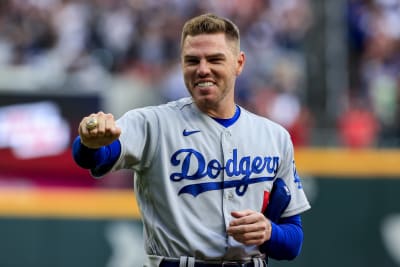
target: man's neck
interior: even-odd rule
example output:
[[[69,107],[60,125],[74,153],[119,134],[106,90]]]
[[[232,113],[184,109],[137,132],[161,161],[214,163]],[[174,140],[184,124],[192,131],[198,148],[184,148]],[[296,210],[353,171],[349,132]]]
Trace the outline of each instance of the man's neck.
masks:
[[[231,118],[235,115],[236,109],[236,104],[233,102],[227,105],[221,105],[221,104],[214,106],[210,106],[204,107],[198,106],[199,109],[206,114],[211,117],[219,119],[227,119]]]

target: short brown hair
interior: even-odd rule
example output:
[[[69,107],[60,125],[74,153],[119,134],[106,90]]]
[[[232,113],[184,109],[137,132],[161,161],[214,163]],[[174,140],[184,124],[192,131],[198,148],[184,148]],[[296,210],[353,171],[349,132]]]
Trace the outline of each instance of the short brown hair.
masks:
[[[239,50],[240,46],[240,33],[238,27],[230,20],[226,18],[220,17],[216,15],[211,13],[200,15],[189,20],[184,24],[181,37],[181,47],[183,47],[184,40],[188,36],[193,36],[203,34],[224,33],[228,40],[236,42]]]

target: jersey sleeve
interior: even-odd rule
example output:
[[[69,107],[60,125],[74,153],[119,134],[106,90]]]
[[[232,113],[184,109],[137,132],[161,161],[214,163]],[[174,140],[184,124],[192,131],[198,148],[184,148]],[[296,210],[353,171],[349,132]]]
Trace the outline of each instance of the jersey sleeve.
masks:
[[[285,211],[283,212],[282,217],[289,217],[294,215],[299,214],[311,208],[304,191],[303,188],[300,176],[298,174],[295,164],[294,154],[294,150],[292,142],[288,133],[286,136],[286,142],[285,140],[286,145],[284,155],[280,166],[277,173],[276,177],[284,180],[289,189],[291,195],[291,199]]]
[[[121,129],[121,135],[119,139],[121,144],[121,152],[120,156],[112,170],[125,169],[132,169],[136,171],[141,171],[150,165],[156,149],[159,131],[158,128],[158,120],[155,112],[154,112],[149,108],[142,108],[144,109],[132,110],[124,114],[116,123]]]

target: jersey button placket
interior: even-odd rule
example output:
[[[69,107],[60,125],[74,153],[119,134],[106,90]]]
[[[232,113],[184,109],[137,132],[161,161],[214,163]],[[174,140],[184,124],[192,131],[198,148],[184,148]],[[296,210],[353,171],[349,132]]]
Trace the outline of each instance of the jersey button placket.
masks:
[[[223,202],[222,204],[225,222],[226,225],[229,225],[231,219],[231,214],[230,214],[234,208],[232,206],[233,201],[235,197],[234,196],[234,188],[224,188],[223,191]],[[223,160],[226,163],[232,156],[233,147],[234,145],[232,139],[232,134],[229,130],[225,130],[221,135],[221,139]],[[226,171],[225,169],[225,171],[222,178],[224,182],[231,181],[232,177],[227,176]]]
[[[227,193],[226,191],[225,198],[230,201],[234,199],[234,195],[231,191],[228,191]]]

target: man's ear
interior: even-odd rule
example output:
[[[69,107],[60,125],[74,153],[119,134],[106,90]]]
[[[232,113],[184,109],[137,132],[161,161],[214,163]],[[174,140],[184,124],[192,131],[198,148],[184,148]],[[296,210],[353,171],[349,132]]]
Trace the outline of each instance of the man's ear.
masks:
[[[241,51],[238,56],[237,63],[236,76],[239,76],[241,73],[244,67],[246,59],[244,52]]]

